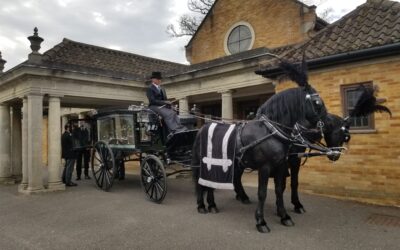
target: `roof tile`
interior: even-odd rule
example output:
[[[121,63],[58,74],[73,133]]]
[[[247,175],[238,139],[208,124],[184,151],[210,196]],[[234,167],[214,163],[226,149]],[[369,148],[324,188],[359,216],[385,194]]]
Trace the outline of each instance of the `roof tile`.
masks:
[[[60,67],[68,69],[69,68],[80,71],[90,73],[99,74],[116,77],[121,77],[134,78],[138,80],[147,80],[152,71],[160,71],[165,72],[171,70],[189,67],[186,65],[167,61],[143,56],[135,54],[114,50],[96,46],[77,42],[65,38],[61,43],[44,53],[44,65],[51,67]]]
[[[361,5],[353,11],[334,23],[326,27],[309,40],[304,43],[299,50],[294,50],[286,55],[288,59],[299,60],[302,56],[303,49],[305,49],[307,59],[314,59],[347,52],[366,49],[400,42],[400,3],[387,0],[368,0],[365,4]]]

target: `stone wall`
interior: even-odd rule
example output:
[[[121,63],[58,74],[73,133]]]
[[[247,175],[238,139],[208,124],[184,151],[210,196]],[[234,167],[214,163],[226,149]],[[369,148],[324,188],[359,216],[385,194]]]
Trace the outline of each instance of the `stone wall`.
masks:
[[[293,0],[254,0],[244,2],[240,0],[220,0],[215,5],[212,12],[210,13],[187,48],[186,54],[189,60],[192,64],[214,59],[225,56],[224,43],[225,37],[230,28],[237,22],[244,21],[248,23],[253,27],[255,35],[255,41],[252,48],[266,47],[271,48],[297,43],[308,37],[307,32],[314,26],[315,18],[315,9],[305,7]]]
[[[347,153],[336,162],[332,164],[326,157],[310,158],[300,172],[300,189],[309,192],[345,198],[374,203],[400,206],[400,83],[400,61],[398,57],[397,60],[376,61],[362,64],[344,65],[336,68],[326,69],[320,71],[310,72],[310,83],[315,87],[322,97],[330,113],[342,116],[343,112],[341,92],[341,85],[369,82],[379,86],[380,90],[377,97],[388,99],[385,105],[391,109],[393,116],[391,120],[388,114],[375,113],[375,132],[367,133],[353,133]],[[278,84],[278,91],[293,85],[293,83]]]

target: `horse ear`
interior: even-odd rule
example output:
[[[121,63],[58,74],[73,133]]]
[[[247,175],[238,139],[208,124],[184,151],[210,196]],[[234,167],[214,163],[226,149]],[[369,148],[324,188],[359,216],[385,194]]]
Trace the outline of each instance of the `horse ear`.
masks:
[[[360,86],[357,90],[360,90],[361,92],[360,96],[357,102],[353,111],[351,112],[350,117],[365,116],[366,116],[375,112],[385,112],[389,113],[390,117],[392,117],[392,113],[391,113],[390,109],[385,106],[377,104],[377,100],[375,96],[375,93],[376,89],[372,87],[361,85]]]

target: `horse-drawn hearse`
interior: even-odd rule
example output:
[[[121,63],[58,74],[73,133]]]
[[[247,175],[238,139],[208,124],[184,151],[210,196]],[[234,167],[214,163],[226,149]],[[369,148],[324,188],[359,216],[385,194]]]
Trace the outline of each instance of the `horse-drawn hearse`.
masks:
[[[124,163],[130,161],[136,161],[140,162],[140,179],[144,190],[148,198],[153,202],[161,203],[165,197],[167,192],[167,176],[190,170],[191,152],[192,147],[197,131],[194,127],[196,120],[192,115],[180,115],[182,125],[183,123],[189,130],[169,135],[168,130],[158,115],[143,105],[132,105],[127,108],[111,108],[107,109],[93,110],[90,119],[85,121],[91,123],[91,132],[93,144],[87,147],[93,148],[91,152],[91,167],[93,176],[97,186],[104,191],[109,191],[113,185],[114,179],[123,174],[125,168]],[[177,164],[182,167],[178,170],[166,172],[166,168],[173,164]]]
[[[225,188],[234,189],[237,194],[236,198],[244,203],[249,203],[249,199],[241,183],[241,177],[245,168],[258,169],[258,203],[255,215],[258,232],[268,232],[269,228],[264,218],[264,204],[266,199],[268,178],[274,177],[277,211],[283,225],[290,226],[294,225],[284,206],[283,197],[288,169],[290,168],[292,177],[292,201],[296,212],[303,213],[304,209],[298,198],[297,191],[297,178],[301,157],[325,156],[334,161],[338,159],[345,148],[341,146],[350,139],[349,128],[349,120],[328,113],[323,101],[316,90],[309,83],[303,64],[301,68],[283,61],[280,66],[293,82],[298,84],[297,88],[285,90],[273,96],[258,109],[257,117],[250,121],[237,121],[226,124],[206,123],[201,129],[195,129],[196,117],[181,117],[181,122],[191,129],[167,137],[168,132],[159,116],[145,106],[132,106],[126,109],[98,110],[92,117],[92,127],[93,145],[91,164],[94,178],[98,187],[106,191],[110,190],[117,175],[119,175],[125,161],[140,161],[140,177],[143,189],[150,200],[159,203],[163,201],[167,192],[166,176],[183,171],[179,170],[166,174],[166,168],[173,164],[179,164],[185,167],[184,171],[192,171],[196,181],[197,207],[199,213],[218,212],[213,193],[214,188]],[[376,111],[384,111],[390,113],[389,109],[376,103],[373,90],[364,88],[359,99],[350,117],[364,116]],[[220,182],[226,172],[231,183]],[[211,172],[216,173],[217,181],[209,179]],[[208,210],[205,206],[204,197],[207,192]],[[327,145],[320,143],[323,137]],[[304,152],[308,149],[315,152]]]

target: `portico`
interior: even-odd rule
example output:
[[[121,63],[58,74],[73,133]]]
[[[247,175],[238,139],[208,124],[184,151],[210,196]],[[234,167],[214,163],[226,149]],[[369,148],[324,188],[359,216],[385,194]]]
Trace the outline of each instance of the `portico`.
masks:
[[[144,91],[145,87],[144,82],[132,76],[121,77],[117,78],[107,72],[95,72],[87,70],[78,71],[67,67],[57,68],[54,63],[50,65],[48,61],[48,55],[43,55],[38,52],[40,46],[31,46],[33,50],[27,61],[7,72],[0,72],[0,183],[7,184],[13,184],[20,180],[18,188],[19,192],[29,194],[61,190],[65,190],[65,186],[61,180],[62,165],[61,154],[62,115],[61,110],[66,108],[75,109],[87,109],[114,106],[127,106],[131,104],[138,104],[145,101]],[[6,61],[0,58],[3,66]],[[35,29],[34,37],[39,35]]]

